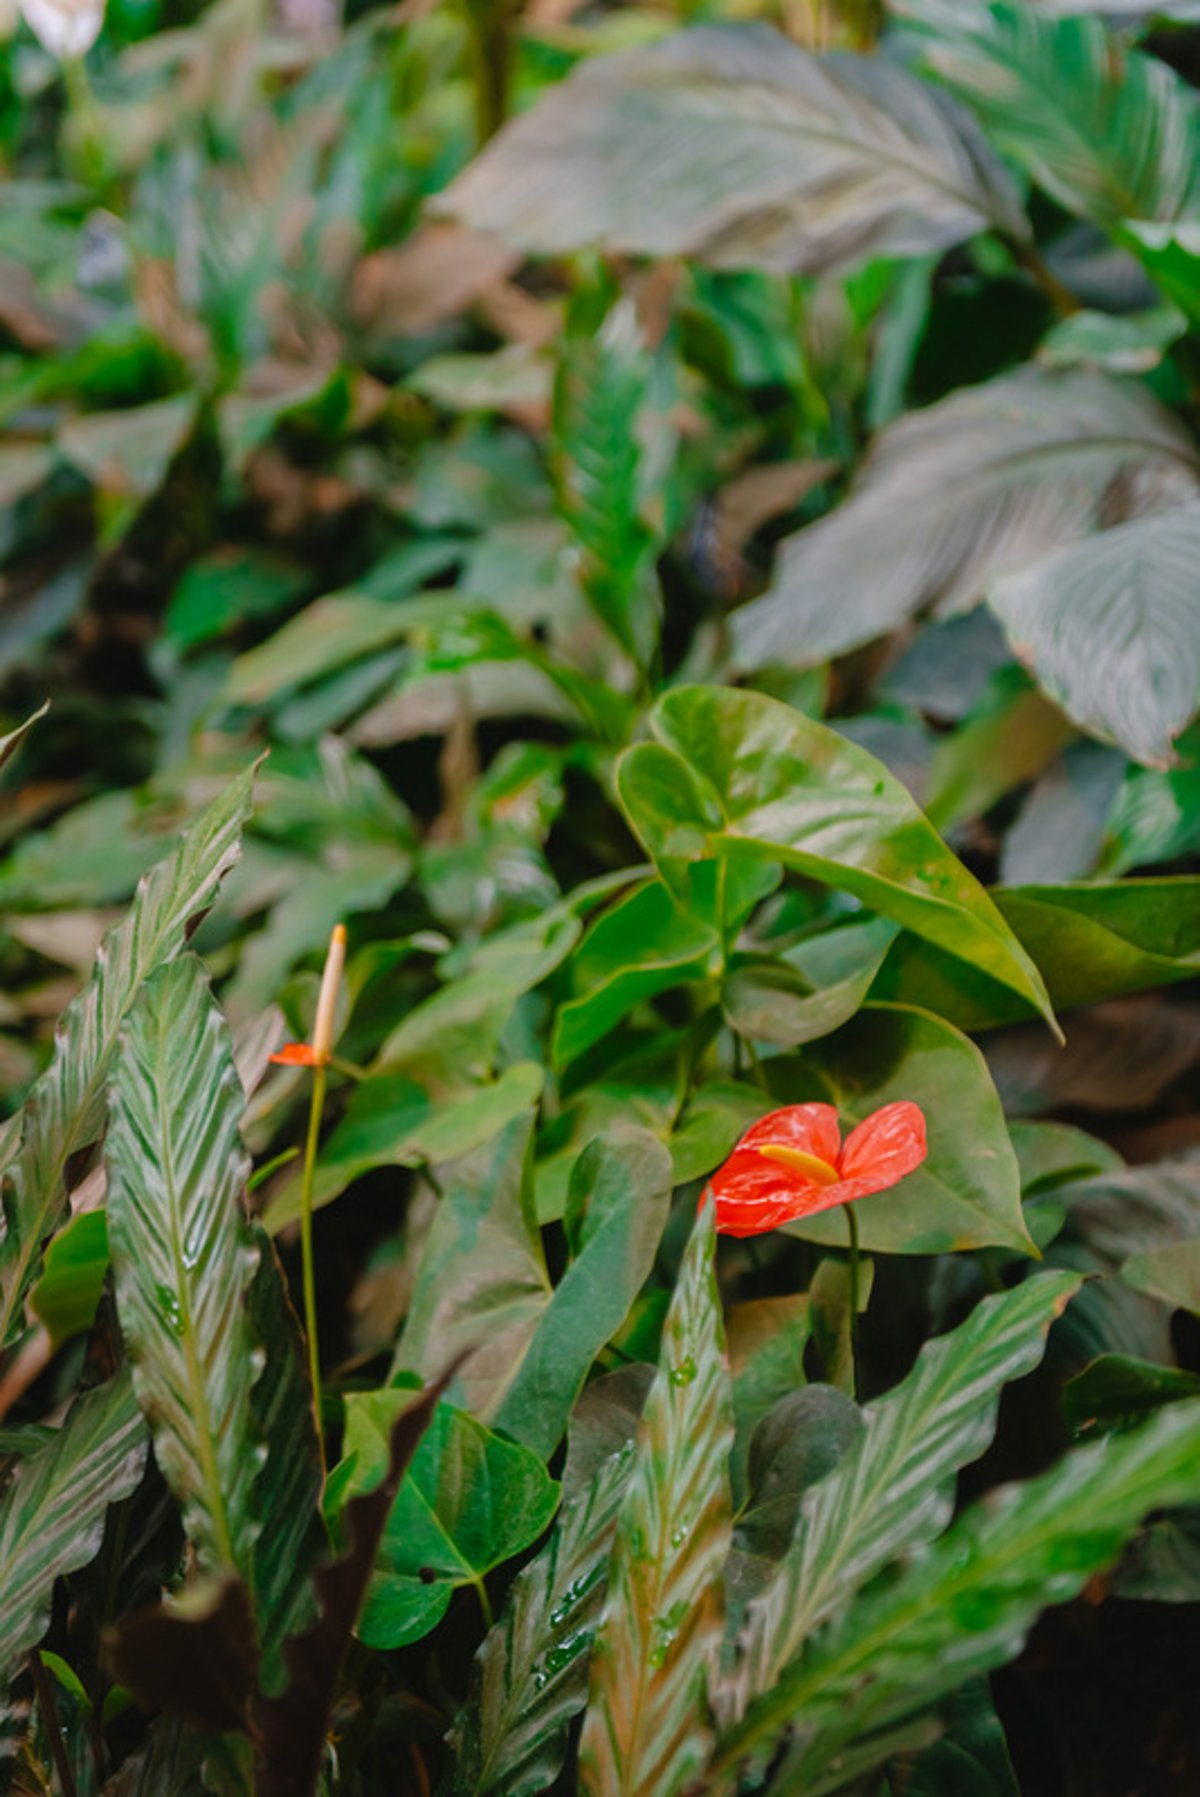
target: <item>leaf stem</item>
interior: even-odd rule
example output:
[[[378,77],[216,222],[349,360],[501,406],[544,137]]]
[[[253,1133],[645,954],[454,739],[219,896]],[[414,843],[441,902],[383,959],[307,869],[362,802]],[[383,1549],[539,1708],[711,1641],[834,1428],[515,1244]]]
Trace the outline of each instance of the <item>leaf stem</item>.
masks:
[[[494,1624],[494,1615],[484,1579],[482,1575],[477,1574],[472,1577],[471,1582],[477,1593],[486,1630],[490,1632]]]
[[[322,1063],[314,1069],[301,1189],[301,1243],[304,1314],[316,1429],[322,1472],[325,1468],[325,1446],[321,1406],[321,1391],[312,1230],[313,1195],[316,1159],[327,1080],[327,1069]]]
[[[859,1362],[858,1317],[860,1274],[860,1246],[858,1225],[852,1202],[843,1205],[848,1225],[849,1245],[848,1275],[849,1293],[849,1339],[851,1366],[851,1392],[856,1402],[859,1398]]]

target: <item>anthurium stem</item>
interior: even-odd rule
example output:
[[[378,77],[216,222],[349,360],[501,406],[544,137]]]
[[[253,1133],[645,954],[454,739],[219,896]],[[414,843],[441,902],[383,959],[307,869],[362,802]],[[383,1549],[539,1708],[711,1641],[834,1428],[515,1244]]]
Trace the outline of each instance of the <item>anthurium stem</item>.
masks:
[[[860,1263],[860,1248],[858,1224],[852,1204],[848,1203],[843,1206],[847,1220],[849,1240],[848,1276],[849,1294],[849,1337],[851,1364],[851,1389],[856,1402],[859,1396],[858,1313],[859,1307]]]
[[[322,1468],[326,1465],[321,1404],[321,1390],[312,1230],[313,1195],[316,1159],[327,1080],[326,1065],[318,1064],[314,1070],[301,1186],[301,1241],[304,1314],[316,1428]]]

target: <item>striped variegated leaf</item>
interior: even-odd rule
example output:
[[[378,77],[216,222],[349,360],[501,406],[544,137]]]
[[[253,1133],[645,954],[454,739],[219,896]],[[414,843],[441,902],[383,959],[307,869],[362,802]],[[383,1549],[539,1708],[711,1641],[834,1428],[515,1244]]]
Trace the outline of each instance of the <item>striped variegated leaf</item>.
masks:
[[[713,1208],[709,1200],[695,1225],[664,1326],[659,1366],[639,1427],[627,1492],[618,1517],[603,1620],[593,1651],[589,1698],[580,1749],[580,1790],[590,1797],[676,1797],[704,1770],[711,1747],[707,1694],[723,1631],[723,1570],[732,1535],[729,1463],[733,1434],[731,1390],[713,1260],[715,1239]]]

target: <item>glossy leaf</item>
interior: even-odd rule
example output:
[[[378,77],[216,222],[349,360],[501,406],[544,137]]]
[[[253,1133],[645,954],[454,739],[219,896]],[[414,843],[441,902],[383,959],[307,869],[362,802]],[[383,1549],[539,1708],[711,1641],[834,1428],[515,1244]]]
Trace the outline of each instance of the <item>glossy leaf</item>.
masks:
[[[750,1700],[763,1697],[824,1621],[842,1611],[854,1594],[895,1557],[937,1537],[952,1514],[955,1474],[984,1451],[991,1440],[1002,1386],[1032,1369],[1042,1357],[1047,1330],[1081,1283],[1076,1274],[1036,1273],[1014,1291],[986,1299],[958,1329],[927,1344],[906,1380],[865,1409],[866,1432],[830,1477],[818,1485],[804,1505],[795,1540],[769,1585],[750,1608],[736,1679],[724,1698],[726,1717],[740,1715]]]
[[[989,601],[1004,625],[1016,652],[1030,665],[1043,686],[1079,726],[1124,748],[1133,758],[1155,768],[1173,761],[1173,741],[1200,705],[1200,602],[1192,579],[1200,547],[1200,506],[1141,520],[1105,532],[1092,541],[1063,548],[1017,572],[1001,575],[989,588]]]
[[[609,1557],[618,1513],[629,1476],[632,1451],[628,1445],[605,1460],[585,1487],[563,1504],[548,1544],[515,1580],[499,1623],[489,1632],[476,1657],[470,1694],[449,1738],[456,1755],[455,1768],[446,1788],[447,1797],[538,1797],[556,1780],[566,1755],[569,1724],[586,1702],[590,1651],[603,1606]]]
[[[1193,978],[1200,970],[1200,881],[1188,876],[995,888],[992,895],[998,908],[1045,975],[1053,1004],[1063,1010]],[[872,997],[922,1003],[965,1029],[981,1029],[1029,1015],[1015,995],[978,970],[964,970],[962,963],[909,936],[898,940],[872,990]]]
[[[783,1102],[825,1102],[835,1105],[846,1133],[887,1104],[909,1101],[925,1112],[928,1142],[926,1158],[898,1187],[854,1201],[863,1246],[874,1252],[932,1253],[992,1244],[1032,1252],[1021,1211],[1019,1169],[1006,1128],[1001,1104],[981,1052],[967,1037],[932,1014],[914,1009],[871,1005],[835,1035],[806,1051],[802,1059],[773,1068],[774,1089]],[[846,1241],[846,1219],[835,1210],[787,1223],[787,1232],[841,1247]]]
[[[705,1204],[693,1228],[665,1324],[659,1368],[641,1419],[626,1493],[618,1517],[603,1619],[596,1641],[579,1758],[580,1789],[594,1797],[674,1797],[704,1770],[711,1736],[705,1722],[706,1692],[722,1637],[722,1565],[730,1543],[731,1515],[727,1461],[733,1434],[729,1379],[713,1263],[715,1240],[711,1202]]]
[[[995,223],[1019,238],[1028,231],[1009,178],[965,117],[900,69],[851,56],[816,59],[765,26],[704,28],[677,33],[660,45],[588,61],[497,138],[439,200],[438,211],[496,232],[527,251],[553,255],[594,245],[635,254],[693,257],[714,265],[811,273],[880,255],[914,255],[948,247]]]
[[[46,1328],[55,1347],[91,1327],[109,1267],[108,1222],[103,1210],[81,1212],[48,1244],[43,1272],[30,1294],[29,1307]]]
[[[721,938],[705,921],[677,908],[666,886],[658,880],[621,899],[592,925],[568,963],[568,973],[578,994],[558,1008],[552,1048],[557,1064],[565,1065],[607,1034],[635,1005],[690,981],[719,975],[723,960]]]
[[[1126,518],[1160,510],[1164,493],[1185,502],[1196,494],[1200,470],[1195,447],[1169,412],[1142,387],[1088,370],[1054,372],[1028,367],[959,392],[897,421],[878,436],[847,499],[832,514],[787,540],[771,590],[733,615],[732,624],[738,658],[743,667],[804,666],[838,655],[889,631],[934,599],[955,607],[979,599],[993,576],[1022,567],[1100,526],[1105,497],[1120,476]]]
[[[731,964],[722,988],[722,1004],[727,1020],[745,1038],[790,1049],[828,1034],[849,1020],[861,1006],[897,932],[893,924],[881,919],[816,936],[780,956],[738,957]]]
[[[5,1206],[6,1231],[0,1244],[0,1344],[8,1344],[22,1329],[21,1305],[36,1272],[43,1241],[61,1223],[68,1206],[68,1170],[73,1158],[98,1140],[105,1124],[105,1085],[110,1075],[120,1030],[151,972],[180,954],[240,851],[240,833],[250,811],[253,770],[247,770],[220,794],[185,835],[177,850],[144,877],[128,916],[104,939],[91,980],[62,1016],[52,1063],[38,1080],[27,1103],[21,1149],[7,1172],[10,1187]]]
[[[147,1434],[128,1376],[123,1374],[77,1400],[60,1429],[16,1467],[0,1499],[0,1608],[5,1620],[0,1652],[0,1683],[6,1682],[49,1624],[54,1581],[87,1563],[99,1549],[108,1506],[129,1495],[141,1477],[147,1454]]]
[[[560,1492],[537,1455],[491,1431],[467,1414],[444,1403],[438,1407],[404,1477],[384,1529],[357,1633],[368,1646],[392,1647],[420,1637],[441,1618],[453,1590],[466,1584],[480,1587],[487,1573],[534,1542],[552,1520]],[[353,1463],[349,1487],[352,1493],[372,1486],[385,1462],[390,1428],[411,1401],[411,1391],[392,1389],[347,1395],[345,1449]]]
[[[901,785],[875,758],[826,727],[756,693],[704,687],[679,687],[660,698],[650,718],[658,742],[637,745],[621,756],[617,777],[622,807],[670,887],[685,898],[688,862],[706,851],[767,859],[839,889],[978,966],[1050,1014],[1040,974],[976,880],[949,851]]]
[[[245,1098],[233,1062],[231,1041],[199,960],[189,956],[150,977],[127,1025],[117,1066],[107,1150],[109,1235],[119,1316],[139,1402],[150,1424],[158,1463],[179,1504],[204,1572],[238,1571],[250,1582],[257,1525],[253,1492],[259,1445],[252,1418],[251,1389],[259,1372],[246,1299],[257,1261],[243,1207],[248,1161],[239,1136]]]
[[[1006,1488],[972,1509],[891,1584],[858,1601],[811,1651],[792,1664],[722,1744],[719,1766],[732,1767],[753,1747],[773,1741],[792,1723],[803,1721],[803,1735],[774,1781],[780,1791],[803,1790],[808,1769],[826,1764],[841,1744],[914,1714],[967,1681],[1014,1657],[1041,1610],[1075,1596],[1093,1574],[1110,1565],[1146,1511],[1189,1501],[1195,1494],[1196,1455],[1200,1450],[1200,1400],[1172,1406],[1142,1429],[1075,1451],[1034,1481]]]

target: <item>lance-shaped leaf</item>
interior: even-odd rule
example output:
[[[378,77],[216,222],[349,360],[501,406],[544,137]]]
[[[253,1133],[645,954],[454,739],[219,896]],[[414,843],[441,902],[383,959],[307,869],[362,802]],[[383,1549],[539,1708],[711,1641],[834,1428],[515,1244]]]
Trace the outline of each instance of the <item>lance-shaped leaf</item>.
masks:
[[[622,756],[616,773],[620,800],[632,827],[655,859],[663,879],[687,902],[689,863],[706,852],[769,859],[846,892],[986,972],[1053,1018],[1040,974],[984,890],[925,819],[906,790],[876,758],[827,727],[757,693],[708,687],[678,687],[659,700],[649,719],[658,742],[637,744]]]
[[[706,1694],[723,1633],[722,1569],[732,1539],[728,1459],[733,1437],[732,1402],[713,1261],[715,1238],[712,1202],[707,1200],[694,1227],[664,1327],[659,1368],[640,1422],[627,1492],[618,1517],[604,1617],[594,1648],[589,1700],[580,1748],[580,1790],[594,1797],[675,1797],[703,1770],[711,1747]]]
[[[810,56],[767,26],[686,30],[653,47],[589,60],[504,131],[441,198],[438,210],[498,233],[524,249],[549,255],[590,246],[661,256],[690,255],[714,265],[810,273],[880,255],[913,256],[945,248],[994,224],[1021,238],[1028,230],[1010,180],[967,116],[899,68],[858,56]]]
[[[1200,216],[1200,109],[1184,81],[1161,61],[1125,47],[1093,17],[1051,18],[1041,5],[981,4],[979,0],[892,0],[892,9],[909,23],[921,65],[973,108],[991,137],[1069,211],[1110,227],[1126,219],[1169,221]]]
[[[254,1545],[254,1596],[261,1655],[260,1683],[271,1694],[283,1678],[283,1643],[309,1623],[314,1601],[310,1574],[329,1548],[319,1506],[323,1475],[314,1419],[313,1397],[298,1324],[272,1243],[261,1225],[252,1229],[259,1259],[248,1293],[249,1318],[255,1342],[265,1351],[265,1363],[250,1392],[253,1431],[266,1451],[253,1496],[260,1527]]]
[[[106,1123],[105,1092],[120,1031],[145,981],[157,966],[176,958],[211,903],[222,879],[240,854],[240,834],[251,807],[253,769],[247,769],[219,796],[186,835],[175,852],[144,876],[127,917],[104,939],[90,982],[66,1010],[58,1028],[53,1059],[26,1101],[22,1145],[9,1170],[10,1189],[5,1204],[6,1231],[0,1246],[0,1347],[10,1344],[23,1327],[22,1302],[35,1275],[43,1241],[62,1222],[68,1204],[68,1169],[73,1157],[97,1141]]]
[[[952,1514],[954,1475],[983,1452],[991,1440],[1002,1386],[1038,1365],[1049,1326],[1079,1286],[1079,1276],[1054,1272],[1035,1275],[1014,1291],[984,1300],[962,1326],[926,1346],[909,1376],[893,1391],[865,1409],[866,1433],[805,1502],[794,1542],[766,1589],[751,1605],[736,1679],[721,1695],[724,1713],[738,1715],[751,1699],[768,1690],[819,1625],[837,1612],[869,1579],[900,1554],[938,1535]]]
[[[1112,1563],[1125,1540],[1148,1510],[1194,1501],[1200,1440],[1200,1399],[1171,1406],[1142,1429],[1075,1451],[1035,1481],[1006,1488],[970,1510],[898,1579],[855,1604],[809,1652],[791,1665],[722,1742],[717,1769],[726,1771],[797,1723],[801,1737],[771,1789],[794,1794],[815,1788],[814,1777],[844,1745],[913,1715],[964,1683],[1014,1657],[1041,1610],[1075,1596],[1092,1575]]]
[[[470,1694],[449,1738],[456,1754],[456,1765],[446,1787],[446,1797],[537,1797],[554,1783],[566,1754],[568,1726],[586,1702],[590,1650],[604,1602],[608,1562],[617,1515],[630,1470],[631,1448],[610,1455],[581,1493],[564,1504],[549,1542],[513,1583],[503,1616],[487,1636],[476,1657]]]
[[[0,1500],[0,1614],[3,1618],[3,1637],[0,1641],[0,1687],[4,1684],[48,1625],[54,1580],[84,1565],[100,1547],[108,1505],[128,1496],[140,1479],[147,1452],[147,1433],[126,1373],[77,1400],[61,1429],[16,1468]]]
[[[230,1036],[198,959],[190,955],[150,977],[125,1031],[114,1083],[112,1118],[107,1145],[109,1235],[118,1309],[139,1402],[150,1424],[158,1463],[182,1510],[185,1527],[205,1571],[238,1571],[249,1580],[256,1532],[253,1487],[259,1467],[259,1443],[252,1421],[250,1393],[261,1364],[248,1316],[247,1295],[257,1262],[242,1204],[248,1160],[239,1135],[245,1097],[234,1065]]]
[[[1193,443],[1167,409],[1144,388],[1091,370],[1052,372],[1030,367],[963,391],[899,420],[879,435],[848,497],[832,514],[788,539],[770,591],[732,615],[735,648],[741,666],[809,665],[842,653],[894,628],[927,602],[963,605],[979,598],[993,575],[1025,565],[1099,526],[1110,490],[1126,519],[1161,508],[1164,492],[1185,502],[1197,493],[1200,465]]]
[[[1014,573],[1000,576],[989,589],[989,602],[1006,629],[1015,651],[1066,713],[1085,730],[1116,743],[1145,765],[1162,768],[1174,760],[1173,741],[1200,706],[1200,597],[1194,574],[1200,558],[1200,506],[1189,506],[1169,514],[1138,520],[1081,543],[1067,546]]]

